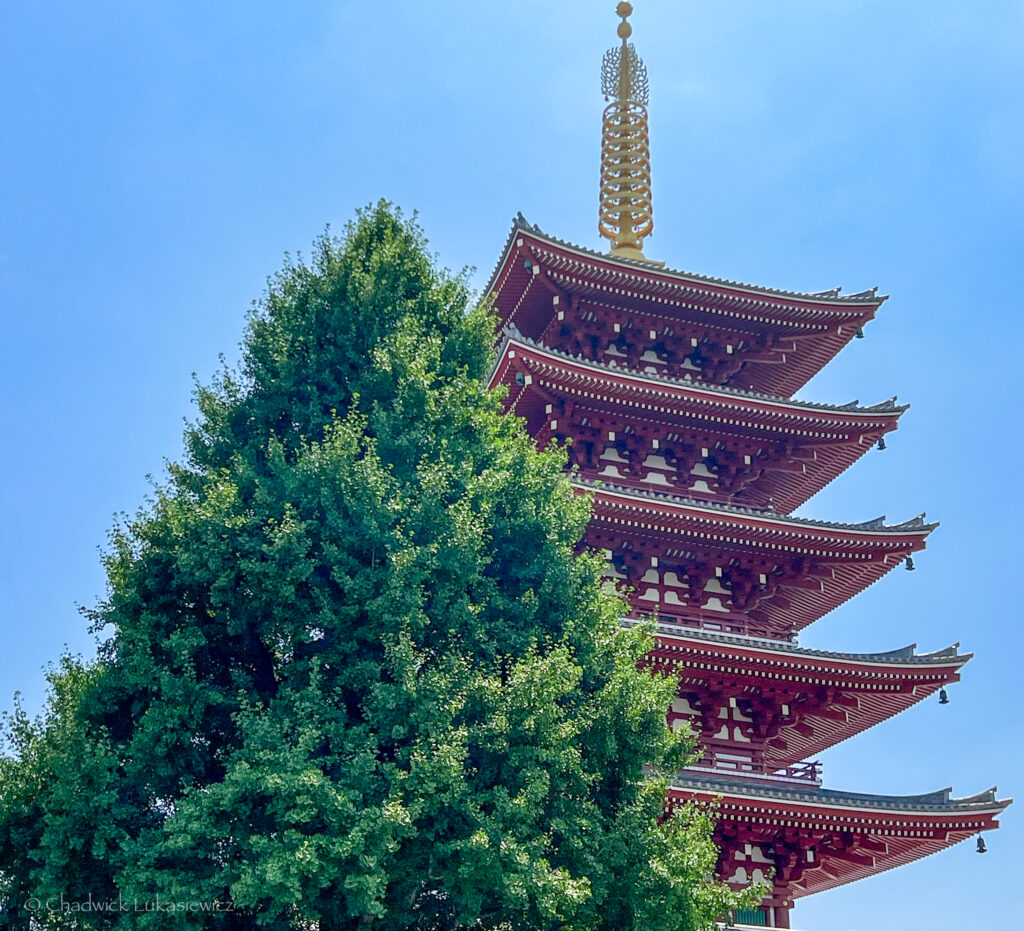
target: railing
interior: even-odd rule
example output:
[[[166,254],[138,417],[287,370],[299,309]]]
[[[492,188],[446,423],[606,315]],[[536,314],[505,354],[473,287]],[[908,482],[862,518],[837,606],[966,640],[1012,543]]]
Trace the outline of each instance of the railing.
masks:
[[[733,922],[725,925],[720,924],[717,926],[720,931],[763,931],[763,928],[772,926],[755,925],[751,925]]]
[[[697,631],[703,631],[713,634],[722,634],[754,642],[786,645],[793,646],[796,642],[796,635],[786,637],[749,634],[746,626],[732,621],[728,618],[711,620],[704,617],[692,617],[662,614],[642,614],[636,611],[636,616],[623,616],[621,620],[622,626],[631,627],[653,620],[660,632],[685,634]]]
[[[656,620],[659,626],[672,626],[690,629],[704,629],[714,633],[721,633],[733,635],[744,635],[747,630],[747,625],[738,622],[730,618],[714,619],[703,617],[690,617],[682,615],[660,614],[656,614]]]
[[[735,775],[771,782],[778,782],[803,785],[810,784],[820,786],[822,782],[821,773],[821,765],[818,761],[798,763],[780,770],[768,773],[758,770],[752,763],[718,759],[716,760],[703,760],[697,764],[685,768],[690,771],[725,777]]]
[[[817,761],[811,762],[802,762],[794,764],[781,770],[776,771],[771,775],[787,777],[798,780],[813,782],[817,784],[821,784],[821,764]]]
[[[775,927],[769,919],[770,909],[759,908],[748,910],[740,910],[736,912],[733,920],[725,924],[719,923],[717,927],[723,931],[755,931],[759,929]]]

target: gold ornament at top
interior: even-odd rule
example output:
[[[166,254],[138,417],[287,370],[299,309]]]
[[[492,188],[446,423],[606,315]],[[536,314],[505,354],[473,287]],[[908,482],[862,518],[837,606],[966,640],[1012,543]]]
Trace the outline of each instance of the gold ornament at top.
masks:
[[[641,250],[643,239],[653,231],[647,109],[649,86],[646,68],[629,39],[633,30],[627,19],[634,10],[629,2],[620,2],[615,10],[622,20],[616,30],[623,43],[605,54],[602,64],[602,90],[611,101],[604,111],[603,118],[599,233],[612,241],[611,253],[616,256],[646,260]]]

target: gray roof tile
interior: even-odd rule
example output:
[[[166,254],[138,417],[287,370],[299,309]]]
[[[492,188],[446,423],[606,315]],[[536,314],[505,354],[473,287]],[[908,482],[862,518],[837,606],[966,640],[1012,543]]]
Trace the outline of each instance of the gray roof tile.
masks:
[[[886,295],[878,296],[876,287],[852,294],[840,295],[841,287],[817,292],[801,292],[776,289],[659,266],[648,262],[613,256],[546,234],[537,226],[528,222],[521,212],[516,214],[508,241],[489,280],[488,291],[492,290],[502,260],[513,237],[521,230],[541,237],[555,245],[567,248],[629,268],[645,270],[682,278],[697,283],[732,288],[765,295],[792,299],[821,301],[872,306],[878,306],[887,299]]]
[[[589,490],[605,490],[662,503],[679,504],[732,514],[776,521],[787,524],[826,529],[895,533],[924,531],[929,533],[939,526],[938,522],[927,523],[923,514],[898,524],[886,525],[884,515],[872,520],[856,523],[831,522],[778,514],[772,510],[765,510],[690,498],[592,480],[574,475],[572,482]]]
[[[674,385],[726,396],[785,404],[810,410],[858,413],[876,413],[905,412],[910,404],[898,405],[895,397],[871,406],[861,407],[856,400],[839,405],[790,399],[751,390],[713,384],[639,371],[619,365],[614,361],[604,364],[590,361],[528,338],[513,325],[504,328],[504,340],[498,354],[499,362],[507,344],[512,341],[537,349],[599,372],[628,375],[667,385]]]
[[[819,788],[809,784],[805,787],[787,783],[769,783],[730,775],[716,775],[684,771],[673,780],[672,787],[684,789],[710,790],[726,794],[750,795],[775,798],[787,802],[832,803],[843,807],[880,808],[899,810],[949,812],[978,810],[1005,809],[1013,799],[997,800],[996,787],[969,797],[953,798],[951,787],[920,795],[900,796],[850,792]]]

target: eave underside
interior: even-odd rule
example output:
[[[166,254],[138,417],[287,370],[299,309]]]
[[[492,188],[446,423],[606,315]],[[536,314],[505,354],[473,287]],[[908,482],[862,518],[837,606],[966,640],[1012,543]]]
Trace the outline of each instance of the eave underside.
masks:
[[[718,694],[726,692],[756,703],[760,709],[786,707],[788,712],[764,750],[764,763],[767,770],[781,770],[811,757],[912,706],[945,685],[959,680],[959,669],[971,658],[952,649],[921,655],[906,649],[886,654],[829,654],[745,638],[730,638],[698,633],[666,632],[664,626],[657,631],[655,648],[649,655],[656,669],[679,680],[679,693],[701,695],[710,687]]]
[[[841,525],[768,515],[739,508],[647,495],[626,489],[575,482],[576,492],[594,494],[594,508],[584,541],[591,547],[612,552],[612,561],[632,560],[625,574],[609,574],[634,588],[629,600],[638,613],[693,622],[696,617],[747,633],[741,623],[748,618],[773,637],[788,637],[848,600],[903,562],[906,556],[922,549],[933,527],[920,520],[888,527],[876,521],[863,525]],[[744,573],[748,584],[762,589],[743,596],[757,608],[728,608],[721,599],[736,605],[737,592],[721,590],[712,600],[707,587],[719,584],[711,577],[712,565],[719,574]]]
[[[998,827],[997,817],[1011,802],[996,799],[994,789],[969,798],[953,799],[947,790],[920,796],[880,796],[811,788],[761,787],[754,782],[726,781],[685,774],[669,792],[673,803],[695,801],[716,807],[720,816],[716,837],[726,857],[740,844],[756,844],[772,853],[776,867],[794,899],[877,874],[951,846],[975,834]]]
[[[872,291],[843,298],[835,292],[808,294],[778,291],[677,272],[606,256],[544,236],[525,223],[516,225],[487,290],[495,295],[502,324],[513,323],[528,336],[541,339],[556,318],[554,299],[563,295],[562,306],[580,300],[603,304],[663,321],[668,325],[682,321],[731,333],[752,343],[777,342],[779,338],[794,341],[785,354],[766,364],[749,364],[732,383],[785,396],[795,393],[841,349],[874,314],[884,299]]]
[[[575,441],[569,455],[584,469],[584,477],[601,478],[630,487],[762,507],[771,504],[777,513],[788,514],[837,477],[875,445],[879,438],[894,429],[905,408],[891,401],[872,407],[813,405],[600,366],[519,340],[506,339],[490,384],[508,385],[507,407],[525,420],[541,444],[570,437]],[[624,474],[617,463],[605,460],[624,444],[641,460]],[[700,447],[710,449],[715,472],[690,470],[704,459]],[[592,458],[603,460],[588,471],[585,448]],[[674,469],[663,459],[667,454],[677,464]]]

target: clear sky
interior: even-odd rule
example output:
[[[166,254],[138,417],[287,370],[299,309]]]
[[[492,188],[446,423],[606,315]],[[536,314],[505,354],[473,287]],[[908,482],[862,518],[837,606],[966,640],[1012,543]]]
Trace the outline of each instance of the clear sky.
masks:
[[[489,2],[160,0],[53,2],[0,4],[0,308],[3,320],[0,572],[0,708],[19,690],[31,710],[41,707],[43,666],[67,647],[88,654],[93,647],[75,605],[94,603],[105,587],[97,555],[116,512],[136,510],[166,459],[179,455],[182,418],[192,416],[190,372],[209,379],[221,352],[234,359],[246,310],[286,252],[305,251],[327,223],[344,224],[356,207],[384,196],[417,210],[444,265],[476,267],[476,285],[484,286],[517,210],[553,234],[596,247],[601,55],[615,40],[614,0]],[[895,395],[914,404],[884,452],[873,452],[801,510],[809,516],[858,522],[885,513],[895,522],[924,511],[942,522],[913,573],[898,571],[806,631],[802,643],[827,649],[888,650],[916,641],[926,651],[958,641],[976,655],[944,708],[932,699],[824,755],[827,786],[907,795],[944,787],[967,796],[998,782],[1004,796],[1022,790],[1021,633],[1021,297],[1024,280],[1024,3],[1008,0],[968,4],[951,0],[635,0],[634,39],[650,70],[655,224],[647,255],[696,272],[796,290],[879,288],[892,295],[873,324],[801,393],[807,399],[872,403]],[[893,872],[798,903],[793,924],[810,931],[860,931],[1017,926],[1024,813],[1019,803],[979,857],[968,843]]]

